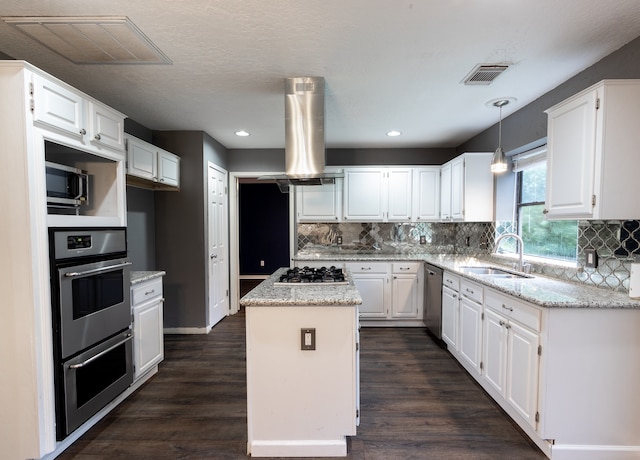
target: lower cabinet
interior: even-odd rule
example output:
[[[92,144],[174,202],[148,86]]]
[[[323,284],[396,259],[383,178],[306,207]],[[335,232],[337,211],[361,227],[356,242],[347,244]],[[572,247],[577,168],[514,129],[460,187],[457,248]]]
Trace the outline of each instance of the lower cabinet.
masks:
[[[133,320],[133,330],[134,338],[133,342],[134,364],[134,382],[149,372],[157,369],[157,365],[164,359],[163,334],[163,296],[162,277],[138,283],[131,287],[131,297]]]
[[[391,318],[418,319],[422,319],[424,292],[423,286],[424,280],[424,263],[392,263],[392,291]]]
[[[481,371],[482,341],[482,318],[483,310],[482,299],[484,291],[482,286],[476,284],[462,279],[460,294],[459,321],[459,337],[458,350],[465,366],[471,373],[479,375]]]
[[[540,337],[541,313],[538,309],[505,295],[490,290],[485,299],[484,343],[483,364],[485,381],[503,397],[531,427],[535,428],[537,424],[538,393],[540,360]]]
[[[351,262],[345,264],[346,268],[352,273],[352,278],[363,301],[360,307],[360,317],[363,319],[387,319],[391,297],[390,274],[390,267],[388,263],[380,262],[371,263],[365,262]]]

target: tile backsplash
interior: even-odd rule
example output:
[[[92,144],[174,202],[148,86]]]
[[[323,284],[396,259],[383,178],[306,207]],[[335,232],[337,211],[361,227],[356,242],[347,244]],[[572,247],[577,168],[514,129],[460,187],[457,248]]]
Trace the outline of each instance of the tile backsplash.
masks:
[[[297,225],[298,245],[299,251],[308,245],[331,245],[337,243],[338,237],[342,237],[342,244],[363,247],[384,246],[405,252],[467,255],[480,258],[493,259],[498,263],[508,264],[511,260],[499,255],[492,255],[497,226],[494,222],[476,223],[306,223]],[[630,265],[636,253],[640,254],[640,223],[636,221],[578,221],[578,260],[576,266],[570,266],[532,261],[532,272],[568,281],[596,286],[616,291],[628,292]],[[598,256],[598,268],[584,268],[584,248],[595,248]],[[510,223],[500,222],[498,228],[501,233],[510,230]],[[419,244],[422,236],[425,244]]]

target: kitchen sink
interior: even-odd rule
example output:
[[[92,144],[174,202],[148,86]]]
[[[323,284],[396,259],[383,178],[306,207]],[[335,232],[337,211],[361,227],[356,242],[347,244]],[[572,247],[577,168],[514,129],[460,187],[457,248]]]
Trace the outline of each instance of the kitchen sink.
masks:
[[[531,278],[533,276],[522,273],[518,273],[510,271],[495,267],[487,266],[466,266],[461,268],[464,272],[473,274],[495,278]]]

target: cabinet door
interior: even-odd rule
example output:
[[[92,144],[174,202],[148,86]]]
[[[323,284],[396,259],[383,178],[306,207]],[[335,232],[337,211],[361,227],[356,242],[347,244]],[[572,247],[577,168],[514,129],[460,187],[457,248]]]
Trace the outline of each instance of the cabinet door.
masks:
[[[65,132],[75,138],[81,139],[86,133],[86,129],[84,116],[85,110],[85,101],[81,95],[66,88],[50,81],[39,75],[33,74],[33,111],[34,121],[59,129]]]
[[[475,370],[480,374],[480,368],[482,344],[482,305],[462,296],[460,299],[460,310],[459,327],[460,331],[458,349],[461,355],[471,366]]]
[[[441,167],[440,174],[440,215],[442,220],[447,220],[451,219],[451,193],[452,175],[451,162],[448,162]]]
[[[419,168],[414,170],[413,187],[413,198],[412,196],[413,209],[412,213],[416,221],[434,221],[440,218],[440,167],[430,167],[428,168]]]
[[[507,350],[507,338],[506,319],[502,316],[489,309],[485,309],[485,317],[483,323],[483,377],[500,395],[505,396],[506,376]]]
[[[133,308],[134,354],[134,363],[135,369],[134,376],[134,380],[142,376],[153,367],[163,360],[163,303],[161,299],[148,302]]]
[[[362,303],[359,308],[361,319],[386,319],[388,308],[388,274],[357,274],[353,273],[353,279],[354,283],[362,299]]]
[[[457,158],[451,162],[451,219],[462,220],[464,217],[464,195],[465,191],[464,174],[464,158]]]
[[[127,140],[127,174],[154,181],[157,181],[157,148],[150,144],[139,142],[129,137]]]
[[[594,194],[594,176],[596,131],[596,104],[597,94],[594,90],[548,112],[548,142],[547,159],[546,202],[547,218],[562,217],[591,217],[593,211],[592,198]]]
[[[344,220],[367,222],[380,221],[384,220],[383,186],[383,174],[382,170],[376,169],[361,169],[357,170],[345,170],[344,187]]]
[[[158,175],[157,173],[158,181],[164,185],[179,187],[180,183],[179,173],[180,171],[180,158],[172,153],[159,149],[158,150],[157,157]]]
[[[507,372],[506,399],[527,421],[532,427],[536,427],[535,415],[537,410],[539,363],[538,347],[539,343],[539,335],[520,326],[516,323],[510,321],[509,330],[507,352],[508,359],[506,368]]]
[[[95,102],[89,102],[89,108],[88,108],[90,132],[89,132],[91,143],[98,144],[122,151],[124,150],[124,118],[118,113],[106,106]]]
[[[418,297],[419,289],[418,274],[393,274],[392,295],[392,305],[391,314],[392,318],[417,318],[419,312]]]
[[[342,179],[336,179],[336,184],[325,184],[318,186],[302,186],[296,187],[296,199],[297,217],[299,222],[335,222],[340,220],[341,214],[341,194],[337,189],[342,187]]]
[[[386,172],[387,178],[387,201],[386,220],[391,221],[401,221],[405,222],[411,220],[412,205],[411,201],[412,191],[412,170],[408,168],[402,169],[392,169]]]
[[[442,300],[442,338],[448,345],[454,349],[457,349],[458,327],[459,302],[458,293],[443,285]]]

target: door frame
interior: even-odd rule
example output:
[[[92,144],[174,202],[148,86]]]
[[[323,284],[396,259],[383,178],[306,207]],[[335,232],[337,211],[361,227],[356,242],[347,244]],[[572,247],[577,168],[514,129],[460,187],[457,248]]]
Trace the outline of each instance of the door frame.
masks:
[[[229,172],[229,239],[230,285],[230,296],[229,300],[230,314],[234,314],[240,311],[239,298],[240,291],[239,230],[239,179],[254,179],[266,175],[283,174],[285,173],[269,172]],[[289,193],[289,219],[290,239],[289,243],[290,265],[292,267],[293,257],[296,252],[296,244],[297,236],[295,218],[295,190],[291,189]]]

